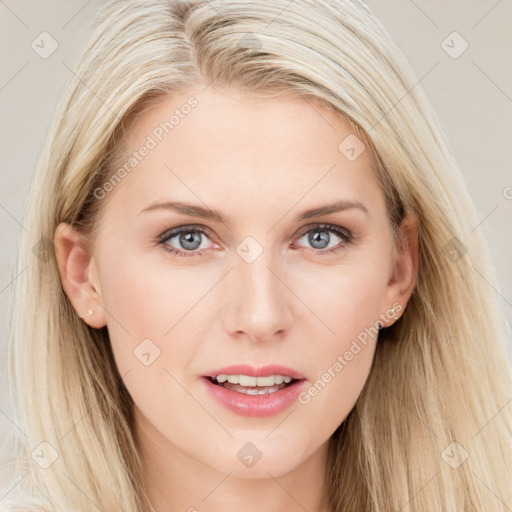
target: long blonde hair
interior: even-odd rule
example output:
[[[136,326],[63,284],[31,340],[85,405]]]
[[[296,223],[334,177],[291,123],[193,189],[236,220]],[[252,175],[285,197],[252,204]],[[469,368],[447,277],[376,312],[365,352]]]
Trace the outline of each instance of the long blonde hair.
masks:
[[[495,291],[499,289],[482,233],[473,229],[479,221],[444,131],[405,58],[365,4],[358,0],[196,0],[128,0],[108,2],[102,9],[93,35],[73,71],[57,110],[37,166],[23,222],[30,230],[22,233],[15,272],[14,313],[9,348],[9,370],[16,413],[16,462],[12,490],[0,503],[7,510],[23,510],[137,512],[153,510],[144,493],[141,462],[133,436],[132,402],[113,361],[106,328],[94,331],[78,318],[61,286],[52,242],[57,223],[66,221],[92,233],[100,211],[93,191],[115,172],[115,154],[130,119],[162,95],[192,90],[215,83],[257,94],[288,90],[319,101],[345,118],[374,151],[379,163],[378,178],[385,195],[392,227],[396,231],[404,204],[417,214],[419,221],[419,268],[416,286],[402,318],[380,334],[372,371],[353,410],[331,438],[326,481],[333,511],[511,510],[512,504],[512,462],[511,373],[506,344],[509,334]],[[56,461],[45,469],[35,462],[34,451]]]

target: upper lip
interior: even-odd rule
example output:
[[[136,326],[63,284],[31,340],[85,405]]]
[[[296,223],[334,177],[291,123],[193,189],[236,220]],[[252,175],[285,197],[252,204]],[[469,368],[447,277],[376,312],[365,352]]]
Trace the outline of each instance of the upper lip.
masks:
[[[203,376],[214,378],[221,374],[230,375],[242,375],[260,377],[275,375],[289,376],[293,379],[300,380],[305,379],[305,376],[300,372],[286,366],[277,364],[272,364],[256,367],[246,364],[235,364],[211,371]]]

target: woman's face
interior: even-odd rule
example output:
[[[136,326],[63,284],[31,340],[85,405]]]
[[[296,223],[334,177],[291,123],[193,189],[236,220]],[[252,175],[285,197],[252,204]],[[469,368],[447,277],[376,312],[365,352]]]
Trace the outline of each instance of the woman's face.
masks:
[[[233,90],[215,90],[209,86],[205,91],[164,98],[133,123],[127,136],[125,154],[114,180],[94,193],[105,203],[98,234],[88,267],[92,293],[77,298],[69,293],[77,310],[95,309],[93,315],[84,319],[94,326],[107,325],[117,366],[133,401],[140,442],[157,453],[178,453],[201,466],[244,477],[276,477],[298,467],[316,453],[325,454],[328,439],[351,411],[369,375],[377,342],[376,325],[394,323],[390,307],[398,303],[398,313],[405,306],[412,286],[411,259],[394,260],[384,197],[374,177],[375,159],[342,118],[315,101],[290,95],[271,99],[252,99]],[[212,378],[222,373],[232,382],[217,383]]]

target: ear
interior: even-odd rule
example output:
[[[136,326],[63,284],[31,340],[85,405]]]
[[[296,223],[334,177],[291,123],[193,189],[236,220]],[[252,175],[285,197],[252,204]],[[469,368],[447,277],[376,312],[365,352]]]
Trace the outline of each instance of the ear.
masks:
[[[393,318],[388,315],[384,322],[384,327],[387,327],[395,322],[399,318],[401,313],[406,307],[416,283],[419,259],[418,238],[418,217],[412,210],[406,209],[405,213],[398,232],[396,236],[396,244],[397,254],[394,260],[392,274],[387,286],[385,302],[389,312],[395,304],[396,308],[396,318]]]
[[[96,264],[90,253],[88,245],[83,237],[74,227],[67,223],[60,223],[55,230],[54,239],[55,250],[60,278],[63,288],[77,314],[91,327],[100,328],[106,325],[106,318],[101,290]]]

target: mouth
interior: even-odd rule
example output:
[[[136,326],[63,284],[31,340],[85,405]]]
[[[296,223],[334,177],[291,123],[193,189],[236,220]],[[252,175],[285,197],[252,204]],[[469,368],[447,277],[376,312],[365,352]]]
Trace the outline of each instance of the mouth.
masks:
[[[222,406],[236,414],[244,416],[268,416],[280,413],[292,405],[297,400],[297,396],[306,385],[306,377],[301,373],[288,367],[280,365],[268,365],[257,368],[244,364],[220,368],[201,377],[211,397]]]

